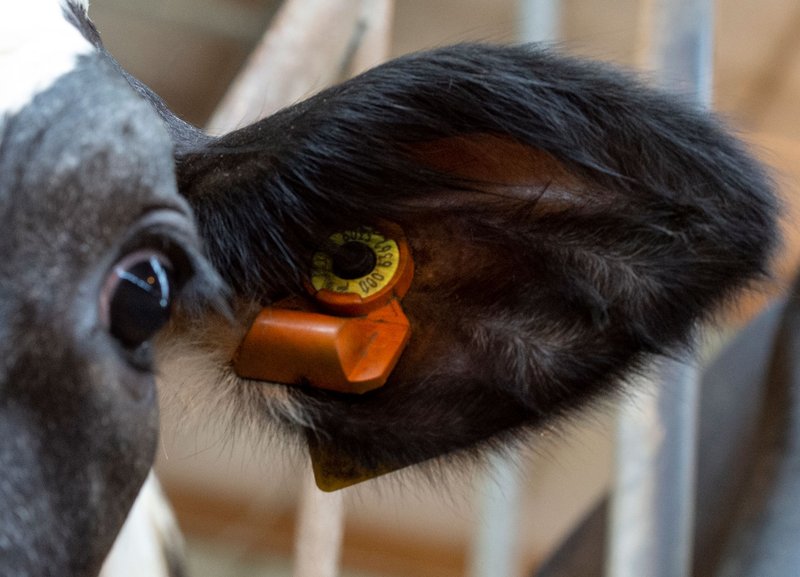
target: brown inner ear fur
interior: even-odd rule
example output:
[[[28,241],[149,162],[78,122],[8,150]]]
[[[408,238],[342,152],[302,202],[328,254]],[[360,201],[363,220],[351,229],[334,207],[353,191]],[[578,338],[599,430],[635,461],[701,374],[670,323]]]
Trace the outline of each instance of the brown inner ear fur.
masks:
[[[496,135],[478,134],[444,139],[415,146],[414,157],[432,168],[452,175],[470,183],[471,190],[438,193],[425,203],[425,211],[412,211],[402,225],[410,244],[415,265],[414,281],[403,305],[414,327],[411,341],[396,371],[396,381],[419,380],[440,372],[451,374],[477,370],[474,354],[464,354],[474,342],[473,324],[483,315],[514,315],[513,302],[500,303],[509,292],[508,285],[530,286],[536,269],[520,266],[530,255],[514,255],[513,226],[503,231],[504,238],[496,237],[496,232],[487,233],[485,226],[503,228],[502,221],[511,215],[516,224],[533,226],[537,217],[610,202],[610,193],[600,190],[591,191],[550,154]],[[485,367],[499,361],[496,357],[477,360]],[[524,253],[530,248],[520,244],[517,248]]]
[[[410,243],[415,264],[415,278],[404,305],[412,317],[418,317],[417,329],[407,356],[421,361],[417,355],[436,358],[437,345],[426,338],[426,321],[438,316],[432,308],[443,305],[454,310],[483,302],[490,310],[493,297],[501,298],[505,283],[530,285],[536,270],[519,266],[529,259],[531,247],[514,243],[514,227],[534,228],[536,219],[544,216],[608,206],[612,199],[611,193],[597,187],[590,188],[550,154],[502,137],[484,134],[443,139],[415,147],[417,158],[432,168],[453,175],[469,183],[470,190],[439,193],[426,202],[425,211],[411,213],[402,224]],[[465,288],[470,293],[468,301],[463,298]],[[482,287],[485,293],[473,291]],[[516,248],[521,254],[512,254]]]
[[[537,203],[536,212],[559,211],[571,207],[610,200],[592,189],[593,196],[588,196],[585,184],[550,154],[504,137],[488,134],[475,134],[468,136],[458,136],[416,145],[412,154],[415,159],[436,170],[453,175],[475,184],[480,190],[480,194],[467,197],[465,192],[437,196],[436,203],[446,205],[448,196],[453,204],[464,205],[466,201],[484,203],[493,196],[510,201],[514,199]]]

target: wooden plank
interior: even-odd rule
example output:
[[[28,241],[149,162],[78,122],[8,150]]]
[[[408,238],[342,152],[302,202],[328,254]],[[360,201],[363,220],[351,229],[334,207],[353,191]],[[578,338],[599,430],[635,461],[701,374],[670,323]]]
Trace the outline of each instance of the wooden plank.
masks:
[[[208,123],[207,128],[212,133],[222,133],[253,122],[271,114],[283,107],[299,101],[340,78],[351,57],[362,7],[361,0],[288,0],[277,14],[273,25],[253,52],[243,70],[231,86]]]
[[[357,40],[357,46],[350,63],[348,75],[352,76],[363,72],[383,62],[389,57],[392,40],[392,27],[394,19],[395,2],[391,0],[362,0],[362,6],[358,31],[360,36]]]

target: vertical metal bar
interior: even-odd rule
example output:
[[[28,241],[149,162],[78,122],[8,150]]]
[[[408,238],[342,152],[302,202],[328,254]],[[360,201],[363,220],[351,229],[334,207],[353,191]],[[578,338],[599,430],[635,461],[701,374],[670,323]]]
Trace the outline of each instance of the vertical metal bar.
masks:
[[[492,457],[481,492],[478,516],[476,523],[477,530],[472,547],[467,574],[471,577],[509,577],[518,574],[518,536],[520,503],[522,498],[522,478],[520,468],[506,455],[497,455]]]
[[[681,360],[667,360],[654,375],[652,383],[637,383],[637,393],[627,400],[621,411],[617,435],[617,471],[611,503],[611,528],[606,573],[609,577],[687,577],[690,570],[693,534],[695,449],[697,424],[698,374],[689,358]]]
[[[295,541],[293,577],[336,577],[339,573],[339,564],[341,545],[343,537],[345,512],[343,492],[325,493],[317,489],[312,472],[308,469],[301,493],[298,514],[298,523]]]
[[[475,535],[468,565],[468,576],[473,577],[507,577],[518,574],[519,568],[518,548],[519,542],[519,514],[522,497],[523,473],[512,457],[504,455],[492,456],[479,496],[477,531]],[[519,0],[519,40],[523,42],[551,42],[557,40],[560,33],[560,0]]]
[[[606,570],[607,577],[686,577],[690,574],[693,542],[697,420],[699,397],[699,373],[691,353],[684,358],[665,360],[654,375],[652,388],[642,387],[622,408],[618,427],[617,474],[611,505],[610,538]],[[645,67],[651,70],[656,81],[669,90],[692,96],[702,105],[710,105],[712,88],[713,44],[713,0],[651,0],[643,5],[643,20],[647,25],[643,33],[649,36],[640,52]]]
[[[561,16],[561,0],[519,0],[519,23],[518,32],[520,40],[524,42],[554,42],[560,38]]]
[[[698,103],[709,107],[711,103],[713,80],[713,49],[714,7],[713,0],[645,0],[642,7],[643,23],[639,53],[641,65],[652,72],[656,81],[669,90],[693,96]]]

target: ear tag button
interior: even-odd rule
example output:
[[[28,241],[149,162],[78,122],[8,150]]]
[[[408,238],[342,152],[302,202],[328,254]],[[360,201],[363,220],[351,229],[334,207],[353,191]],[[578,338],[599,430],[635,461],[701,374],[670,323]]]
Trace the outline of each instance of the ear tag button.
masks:
[[[407,244],[400,228],[387,223],[379,230],[366,227],[332,234],[325,247],[313,256],[308,290],[310,297],[288,299],[260,311],[234,357],[234,369],[240,377],[294,385],[306,385],[340,392],[360,394],[384,385],[399,359],[410,337],[410,324],[400,305],[400,301],[411,285],[413,266]]]

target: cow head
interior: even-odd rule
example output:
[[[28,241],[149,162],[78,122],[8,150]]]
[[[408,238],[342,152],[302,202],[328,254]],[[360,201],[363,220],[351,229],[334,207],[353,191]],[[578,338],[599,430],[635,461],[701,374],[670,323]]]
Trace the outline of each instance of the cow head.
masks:
[[[152,342],[183,291],[188,301],[197,300],[214,277],[203,260],[190,206],[177,194],[170,136],[151,106],[136,94],[111,62],[78,29],[86,15],[84,4],[43,1],[8,3],[0,20],[0,146],[0,360],[0,574],[21,576],[95,575],[152,464],[158,427]]]

